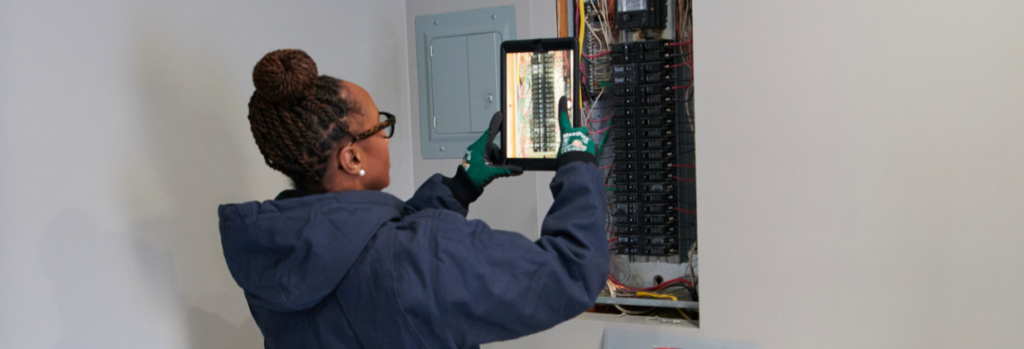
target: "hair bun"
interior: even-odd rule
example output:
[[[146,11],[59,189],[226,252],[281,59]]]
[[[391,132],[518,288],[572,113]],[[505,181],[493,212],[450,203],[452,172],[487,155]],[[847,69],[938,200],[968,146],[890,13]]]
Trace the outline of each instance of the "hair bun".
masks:
[[[289,103],[309,97],[315,93],[318,74],[316,64],[310,56],[302,50],[292,49],[283,49],[268,53],[255,65],[253,72],[253,82],[258,92],[270,100],[277,103]]]

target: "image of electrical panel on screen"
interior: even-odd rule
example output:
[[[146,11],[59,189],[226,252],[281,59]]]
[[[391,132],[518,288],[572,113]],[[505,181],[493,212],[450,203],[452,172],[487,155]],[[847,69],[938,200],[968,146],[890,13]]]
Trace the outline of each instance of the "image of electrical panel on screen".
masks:
[[[505,151],[510,158],[556,158],[560,139],[558,119],[557,101],[564,96],[571,100],[572,82],[571,68],[575,59],[567,50],[541,53],[525,52],[508,53],[507,61],[510,67],[506,72],[507,111],[511,117],[509,130],[511,142]],[[573,110],[568,110],[571,116]]]
[[[581,91],[581,112],[592,137],[599,141],[597,150],[601,168],[604,172],[608,198],[607,221],[608,247],[613,259],[606,287],[592,311],[619,314],[651,316],[699,324],[699,300],[694,129],[693,70],[691,0],[570,0],[565,2],[564,31],[580,41]]]

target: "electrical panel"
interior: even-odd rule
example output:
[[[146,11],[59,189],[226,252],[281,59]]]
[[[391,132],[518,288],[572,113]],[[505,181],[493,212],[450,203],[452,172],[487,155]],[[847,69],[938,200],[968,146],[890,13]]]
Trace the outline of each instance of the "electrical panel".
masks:
[[[639,316],[677,323],[686,320],[699,320],[697,253],[696,189],[694,145],[693,74],[691,0],[585,0],[567,2],[566,31],[578,37],[580,46],[581,92],[579,96],[586,126],[597,145],[598,166],[603,172],[607,196],[606,229],[611,257],[607,286],[598,297],[594,311]]]
[[[531,72],[533,95],[531,131],[533,143],[533,152],[545,152],[557,150],[559,145],[556,141],[556,126],[557,118],[554,99],[555,81],[555,67],[554,52],[543,54],[534,54],[531,58]]]
[[[611,45],[611,86],[614,129],[612,135],[614,157],[612,168],[615,180],[612,220],[616,228],[615,252],[621,255],[670,256],[687,251],[696,238],[695,199],[693,163],[693,133],[689,122],[681,122],[684,112],[687,89],[691,76],[688,66],[676,62],[671,40],[650,40]]]
[[[417,80],[418,84],[420,140],[421,156],[425,159],[462,158],[466,148],[488,129],[491,118],[500,109],[500,46],[503,41],[516,39],[516,11],[514,6],[503,6],[440,14],[419,16],[415,17]]]

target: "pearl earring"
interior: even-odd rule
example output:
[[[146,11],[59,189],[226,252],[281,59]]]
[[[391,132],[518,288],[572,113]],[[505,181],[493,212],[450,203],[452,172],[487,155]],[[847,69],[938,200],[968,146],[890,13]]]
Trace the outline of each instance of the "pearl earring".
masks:
[[[365,176],[366,173],[364,169],[363,171],[362,168],[359,172],[360,177],[361,176]]]

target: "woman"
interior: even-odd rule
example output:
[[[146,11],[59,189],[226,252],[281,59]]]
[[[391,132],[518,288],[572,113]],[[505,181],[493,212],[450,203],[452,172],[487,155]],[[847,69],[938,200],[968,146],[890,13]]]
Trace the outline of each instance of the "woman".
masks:
[[[222,245],[232,276],[242,288],[268,348],[474,348],[483,343],[510,339],[547,329],[574,316],[591,306],[605,282],[608,265],[604,226],[605,191],[591,141],[583,128],[568,128],[565,100],[559,101],[565,139],[558,156],[559,168],[550,186],[556,199],[543,224],[541,239],[533,243],[517,233],[493,230],[483,222],[466,220],[467,207],[493,178],[521,174],[521,169],[490,166],[482,157],[499,127],[494,127],[471,146],[453,179],[434,174],[407,203],[380,191],[390,184],[388,142],[394,129],[395,116],[379,111],[369,93],[354,83],[318,75],[314,61],[301,50],[280,50],[267,54],[254,68],[253,77],[256,90],[251,97],[249,118],[254,138],[268,165],[291,178],[296,189],[283,191],[275,200],[221,206],[219,210]]]

